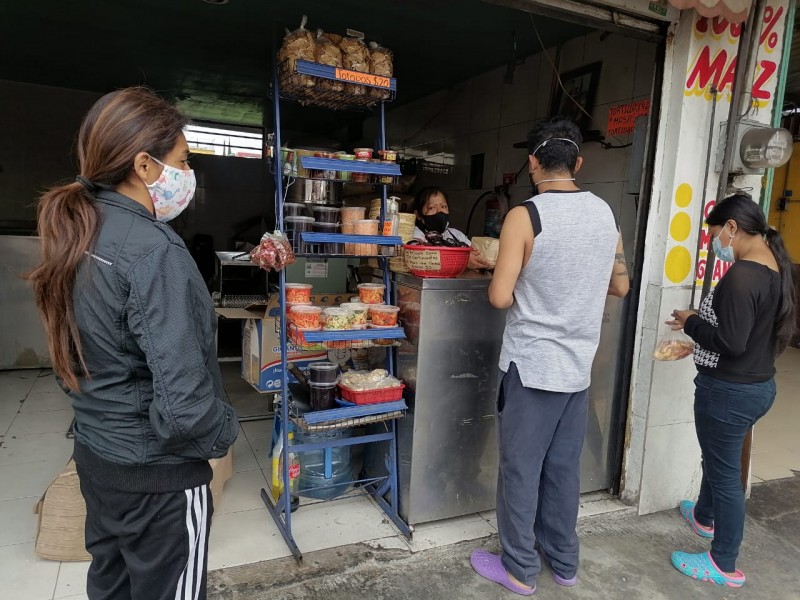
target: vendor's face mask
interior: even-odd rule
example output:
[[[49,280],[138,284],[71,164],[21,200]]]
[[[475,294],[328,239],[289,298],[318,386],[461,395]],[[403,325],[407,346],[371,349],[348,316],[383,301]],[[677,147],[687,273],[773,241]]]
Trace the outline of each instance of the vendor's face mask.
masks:
[[[429,230],[435,231],[442,234],[447,228],[449,224],[449,214],[442,212],[431,215],[424,215],[420,216],[421,220]]]
[[[170,166],[151,156],[152,160],[164,167],[158,179],[151,184],[146,184],[152,200],[157,220],[161,222],[166,222],[175,218],[183,212],[193,198],[196,187],[196,180],[194,171],[190,169],[184,170]]]

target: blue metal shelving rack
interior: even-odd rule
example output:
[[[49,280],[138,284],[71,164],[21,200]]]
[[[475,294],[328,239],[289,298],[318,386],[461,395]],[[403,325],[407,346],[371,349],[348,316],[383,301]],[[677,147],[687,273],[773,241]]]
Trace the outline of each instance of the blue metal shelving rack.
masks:
[[[361,484],[401,532],[410,539],[412,530],[399,515],[398,480],[397,425],[395,417],[387,421],[389,431],[353,438],[290,446],[293,454],[348,445],[381,442],[389,442],[386,477],[349,482],[353,484]],[[292,521],[289,460],[282,460],[283,494],[275,501],[266,489],[261,489],[261,496],[282,536],[296,559],[301,562],[303,556],[292,534]],[[274,64],[272,86],[273,114],[275,126],[274,142],[275,146],[276,225],[279,230],[284,230],[283,205],[283,171],[281,162],[281,123],[280,98],[296,100],[292,93],[282,94],[280,72],[287,66]],[[285,296],[286,275],[282,269],[279,274],[281,350],[281,434],[286,459],[290,447],[288,435],[289,411],[288,400],[287,343],[288,337]],[[306,414],[306,423],[310,425],[354,418],[396,414],[406,408],[405,402],[401,401],[380,404],[346,407]],[[400,175],[399,165],[393,165],[310,157],[302,157],[302,166],[313,169],[345,171],[394,176]],[[330,341],[364,342],[379,339],[402,339],[404,335],[402,328],[392,328],[342,332],[303,332],[308,344]],[[303,233],[303,241],[311,243],[363,243],[385,246],[396,246],[402,243],[400,237],[378,236],[358,236],[337,234]],[[297,61],[294,73],[341,81],[353,81],[339,78],[353,75],[346,73],[338,73],[335,68],[306,61]],[[330,108],[361,109],[368,107],[364,98],[356,97],[353,106],[347,106],[346,94],[326,94],[317,105]],[[377,78],[373,81],[361,75],[357,84],[386,91],[387,100],[393,99],[396,89],[396,79]],[[380,117],[380,150],[386,149],[385,100],[377,103]],[[381,262],[387,297],[391,297],[391,283],[385,257],[378,257]],[[382,199],[380,214],[381,231],[385,218],[387,195],[387,185],[381,185]],[[394,355],[390,348],[387,352],[387,370],[394,373]]]

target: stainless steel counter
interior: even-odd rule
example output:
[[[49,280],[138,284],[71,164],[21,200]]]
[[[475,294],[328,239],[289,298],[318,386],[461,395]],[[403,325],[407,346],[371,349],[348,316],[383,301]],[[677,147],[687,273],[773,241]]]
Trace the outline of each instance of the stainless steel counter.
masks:
[[[40,259],[39,237],[30,236],[0,235],[0,369],[38,368],[51,366],[44,328],[35,304],[32,286],[22,277],[35,267]]]
[[[400,315],[407,337],[397,352],[398,375],[407,384],[408,417],[399,421],[400,513],[408,523],[415,524],[494,509],[498,458],[495,429],[495,411],[499,373],[498,364],[506,313],[490,307],[487,290],[492,276],[473,273],[454,279],[422,279],[406,274],[392,274],[396,284],[394,301],[401,309]],[[615,389],[621,329],[622,301],[609,297],[606,307],[599,350],[593,367],[587,434],[581,461],[581,492],[610,488],[613,470],[612,421],[619,395]]]
[[[407,275],[394,274],[396,299],[407,337],[397,352],[398,375],[407,385],[409,410],[408,417],[399,421],[400,495],[400,513],[406,521],[413,524],[489,510],[494,507],[497,466],[497,451],[494,420],[498,378],[497,366],[505,318],[504,311],[495,310],[488,302],[487,290],[491,276],[471,273],[464,277],[453,279],[421,279]]]

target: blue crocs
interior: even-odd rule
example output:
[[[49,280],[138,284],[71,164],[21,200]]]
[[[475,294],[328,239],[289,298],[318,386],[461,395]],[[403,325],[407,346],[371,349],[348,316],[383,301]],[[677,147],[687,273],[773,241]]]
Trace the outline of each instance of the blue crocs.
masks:
[[[694,532],[701,537],[711,539],[714,537],[714,526],[708,527],[697,522],[694,515],[694,511],[696,503],[689,500],[683,500],[679,506],[680,513],[689,524]]]
[[[671,556],[672,563],[675,568],[685,575],[701,581],[709,581],[719,585],[725,585],[736,588],[741,587],[745,582],[745,575],[737,569],[734,576],[728,576],[719,569],[711,556],[709,552],[698,554],[691,554],[683,552],[673,552]]]

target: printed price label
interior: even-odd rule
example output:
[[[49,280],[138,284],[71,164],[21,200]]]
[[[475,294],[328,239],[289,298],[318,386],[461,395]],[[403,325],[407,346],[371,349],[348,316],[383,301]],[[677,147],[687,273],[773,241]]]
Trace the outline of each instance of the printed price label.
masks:
[[[336,68],[335,73],[336,79],[350,83],[363,84],[375,87],[386,88],[391,88],[391,78],[353,71],[340,68]]]
[[[308,261],[305,266],[305,278],[327,278],[328,274],[328,263],[325,261]]]

